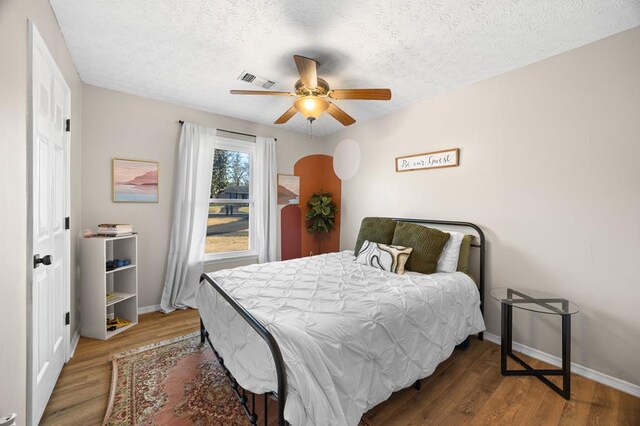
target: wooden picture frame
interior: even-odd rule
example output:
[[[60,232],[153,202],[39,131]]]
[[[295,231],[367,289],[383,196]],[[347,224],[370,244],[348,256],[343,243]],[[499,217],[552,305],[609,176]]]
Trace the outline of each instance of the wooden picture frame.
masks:
[[[159,163],[155,161],[138,160],[118,158],[112,158],[112,202],[119,202],[142,203],[159,203]]]
[[[406,156],[396,157],[395,162],[395,172],[404,172],[429,169],[455,167],[459,166],[459,148],[417,154]]]

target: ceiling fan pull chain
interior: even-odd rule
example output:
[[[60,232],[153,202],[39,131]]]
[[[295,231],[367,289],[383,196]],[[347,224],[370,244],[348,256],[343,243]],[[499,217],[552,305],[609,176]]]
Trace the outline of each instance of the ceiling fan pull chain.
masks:
[[[313,122],[316,120],[310,118],[308,119],[307,120],[307,135],[308,139],[312,139]]]

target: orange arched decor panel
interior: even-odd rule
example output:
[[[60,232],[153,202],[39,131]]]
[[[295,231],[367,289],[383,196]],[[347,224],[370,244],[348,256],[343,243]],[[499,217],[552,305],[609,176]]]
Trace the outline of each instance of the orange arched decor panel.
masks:
[[[281,209],[281,260],[287,260],[301,257],[301,208],[297,205],[288,205]]]
[[[333,156],[318,154],[304,157],[297,161],[294,167],[294,174],[300,177],[300,192],[299,196],[301,215],[301,256],[339,251],[340,229],[341,187],[341,181],[333,171]],[[322,190],[331,193],[334,201],[338,208],[338,214],[336,218],[336,227],[328,234],[311,234],[307,231],[305,215],[308,209],[306,205],[312,194]]]

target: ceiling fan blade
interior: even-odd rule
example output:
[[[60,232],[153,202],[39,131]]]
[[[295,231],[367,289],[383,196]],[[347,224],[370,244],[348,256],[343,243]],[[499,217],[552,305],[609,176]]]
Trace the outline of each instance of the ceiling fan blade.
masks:
[[[340,99],[363,100],[390,100],[392,95],[391,90],[386,88],[384,89],[338,89],[329,91],[329,96],[333,99]]]
[[[331,103],[326,112],[338,121],[345,126],[348,126],[355,123],[357,121],[349,115],[336,105]]]
[[[297,113],[296,107],[292,107],[289,109],[281,116],[273,123],[275,124],[283,124],[285,123]]]
[[[312,59],[297,55],[294,55],[293,57],[297,67],[300,77],[302,83],[309,89],[315,89],[318,83],[317,78],[317,62]]]
[[[269,91],[263,91],[243,90],[230,90],[230,94],[239,95],[260,95],[283,96],[291,96],[293,95],[289,92]]]

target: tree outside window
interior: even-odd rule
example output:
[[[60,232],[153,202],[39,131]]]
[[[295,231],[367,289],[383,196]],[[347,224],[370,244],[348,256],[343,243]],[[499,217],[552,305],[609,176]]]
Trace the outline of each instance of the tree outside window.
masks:
[[[205,253],[210,254],[236,253],[251,251],[251,224],[250,209],[252,204],[251,189],[251,169],[252,153],[241,150],[225,149],[215,149],[214,155],[212,179],[210,189],[210,198]]]

